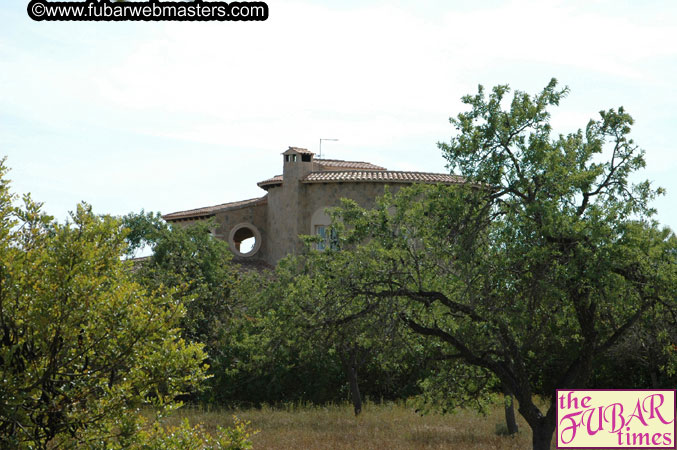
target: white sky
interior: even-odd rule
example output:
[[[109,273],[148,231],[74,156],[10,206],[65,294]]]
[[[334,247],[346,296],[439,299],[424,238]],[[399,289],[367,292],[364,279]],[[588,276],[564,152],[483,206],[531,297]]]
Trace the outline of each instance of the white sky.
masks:
[[[369,161],[391,169],[445,172],[445,163],[435,143],[448,140],[452,131],[447,119],[463,109],[460,96],[476,92],[477,85],[506,84],[534,94],[554,76],[572,92],[553,116],[557,131],[569,132],[584,126],[600,110],[623,105],[636,120],[633,137],[647,152],[647,168],[641,175],[668,189],[668,195],[655,203],[661,222],[677,230],[677,155],[673,133],[677,130],[677,3],[673,1],[344,1],[268,1],[270,16],[266,22],[159,23],[145,22],[34,22],[26,15],[27,0],[0,0],[0,155],[7,155],[15,191],[45,202],[45,210],[62,220],[82,199],[92,204],[98,213],[122,214],[143,209],[165,213],[264,195],[255,183],[281,172],[281,152],[291,145],[317,150],[320,137],[340,139],[322,144],[325,157]]]

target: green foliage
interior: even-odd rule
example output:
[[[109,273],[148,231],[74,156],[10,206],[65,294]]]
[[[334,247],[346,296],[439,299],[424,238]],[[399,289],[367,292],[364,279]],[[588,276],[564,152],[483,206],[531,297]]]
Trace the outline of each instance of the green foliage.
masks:
[[[417,382],[419,375],[427,368],[419,366],[412,355],[415,339],[402,340],[397,333],[408,330],[393,330],[398,321],[392,319],[376,324],[366,315],[359,320],[337,323],[332,320],[340,312],[359,312],[365,305],[358,299],[343,298],[341,291],[326,291],[312,267],[313,258],[339,258],[334,261],[340,265],[340,254],[313,252],[308,255],[284,258],[272,273],[251,274],[240,281],[233,294],[247,304],[244,320],[237,321],[238,338],[230,342],[240,356],[231,372],[228,397],[240,404],[321,403],[344,401],[352,396],[347,370],[354,369],[358,378],[361,397],[376,399],[400,399],[418,393]],[[402,347],[397,347],[394,342],[403,343]]]
[[[241,421],[234,416],[235,427],[226,429],[218,427],[216,437],[206,433],[201,425],[191,427],[187,420],[182,421],[181,426],[165,428],[156,422],[149,431],[145,430],[138,434],[137,440],[126,447],[132,450],[248,450],[252,449],[251,437],[253,433],[247,429],[249,422]]]
[[[677,304],[677,238],[651,220],[650,201],[662,191],[645,182],[630,184],[629,176],[644,165],[643,153],[628,136],[633,119],[622,109],[602,111],[598,120],[591,120],[583,131],[552,137],[549,108],[558,105],[568,92],[552,80],[544,90],[533,97],[519,91],[508,101],[508,86],[497,86],[487,98],[481,86],[477,95],[462,98],[470,109],[450,121],[457,132],[449,144],[439,144],[450,166],[467,179],[462,186],[417,186],[400,190],[397,196],[386,195],[375,210],[368,211],[347,200],[333,215],[343,253],[341,265],[319,259],[314,262],[330,268],[320,277],[328,292],[339,289],[365,306],[383,303],[413,331],[439,346],[439,358],[476,368],[466,374],[463,391],[483,394],[475,378],[496,378],[519,402],[519,411],[532,428],[535,448],[548,448],[555,424],[555,406],[543,412],[532,402],[535,393],[553,401],[556,388],[585,387],[600,373],[602,359],[634,329],[651,330],[646,326],[651,308],[662,308],[665,314],[674,314]],[[659,341],[667,350],[676,343],[665,332]],[[459,373],[455,364],[448,367],[450,376]],[[347,309],[336,321],[356,313]]]
[[[154,253],[150,258],[139,265],[135,274],[139,283],[154,289],[174,289],[185,301],[187,313],[181,324],[184,335],[205,344],[210,363],[208,387],[199,397],[201,401],[223,405],[254,405],[300,401],[323,402],[341,400],[341,367],[336,365],[335,357],[308,347],[306,342],[287,332],[294,322],[280,319],[283,313],[277,301],[286,295],[271,284],[268,276],[240,271],[232,262],[228,244],[211,236],[209,231],[214,225],[209,222],[198,222],[189,226],[172,226],[165,223],[157,213],[128,214],[123,221],[129,232],[130,253],[144,245],[150,246]]]
[[[162,220],[159,214],[147,213],[142,212],[138,214],[130,214],[122,218],[125,227],[128,231],[129,253],[144,245],[149,245],[153,252],[150,261],[139,265],[136,275],[143,284],[154,289],[175,289],[183,299],[187,312],[181,323],[186,337],[206,344],[211,358],[216,356],[212,352],[215,348],[214,343],[218,341],[219,333],[232,313],[233,304],[231,292],[236,281],[236,273],[231,261],[231,253],[227,243],[212,237],[210,231],[213,226],[210,222],[200,221],[190,226],[170,226]]]
[[[235,323],[241,316],[242,311],[236,303],[231,292],[238,282],[236,271],[231,261],[231,253],[226,243],[211,236],[212,223],[201,221],[186,227],[169,225],[162,220],[159,214],[142,212],[138,214],[129,214],[123,218],[123,223],[128,232],[127,238],[129,245],[128,254],[145,245],[151,247],[153,255],[138,265],[134,275],[138,282],[150,289],[175,292],[186,306],[186,313],[180,322],[182,333],[185,338],[205,344],[211,376],[204,397],[214,399],[222,396],[220,391],[229,390],[229,377],[225,375],[230,371],[238,355],[233,352],[232,341],[236,339],[237,327]]]
[[[342,372],[348,384],[357,413],[360,409],[361,391],[373,397],[402,398],[412,394],[415,389],[415,381],[424,369],[418,363],[417,358],[420,348],[415,337],[407,329],[400,326],[395,304],[377,301],[365,296],[358,295],[343,289],[340,276],[350,254],[328,249],[324,251],[311,251],[301,256],[291,256],[281,261],[275,271],[274,278],[263,292],[268,300],[267,324],[271,334],[294,344],[297,353],[306,360],[322,358]]]
[[[673,388],[677,383],[677,344],[677,316],[673,308],[669,308],[659,303],[655,305],[631,328],[623,339],[606,354],[600,357],[600,369],[595,375],[593,382],[593,387],[616,388]]]
[[[444,360],[437,363],[429,375],[421,381],[421,394],[415,398],[417,410],[428,413],[438,411],[444,413],[452,413],[463,407],[470,407],[483,414],[487,412],[489,408],[497,403],[497,393],[499,386],[495,375],[489,371],[483,368],[462,363],[456,360]]]
[[[69,222],[62,225],[40,211],[40,205],[24,195],[22,207],[14,206],[15,197],[10,193],[3,159],[0,165],[0,447],[7,448],[123,448],[140,439],[139,431],[143,424],[138,408],[149,406],[162,413],[179,407],[176,397],[191,391],[206,377],[202,345],[188,342],[181,337],[178,325],[184,313],[184,306],[175,296],[143,288],[132,279],[132,266],[120,259],[127,247],[119,220],[95,215],[87,204],[78,205]]]

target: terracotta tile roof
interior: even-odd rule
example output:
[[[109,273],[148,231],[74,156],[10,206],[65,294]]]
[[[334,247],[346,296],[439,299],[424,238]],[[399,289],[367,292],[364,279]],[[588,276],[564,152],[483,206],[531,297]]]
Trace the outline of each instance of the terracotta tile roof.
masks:
[[[168,214],[162,216],[164,220],[169,222],[182,219],[204,219],[212,216],[217,212],[238,209],[244,207],[253,206],[267,203],[267,196],[262,197],[233,202],[212,206],[176,212]]]
[[[307,154],[314,155],[314,153],[304,148],[294,147],[290,146],[287,151],[286,151],[282,154],[286,154],[292,152],[296,152],[300,154]]]
[[[456,175],[419,172],[392,171],[374,170],[357,170],[347,171],[333,171],[311,172],[301,181],[304,183],[319,183],[342,182],[369,182],[392,183],[430,183],[459,184],[463,182],[463,178]]]
[[[346,163],[348,168],[343,170],[326,170],[309,173],[301,182],[306,183],[351,182],[373,182],[396,183],[433,183],[458,184],[463,182],[462,176],[421,172],[389,171],[369,163],[334,160],[318,160],[321,161],[331,161],[333,165],[324,167],[334,167],[333,162]],[[257,185],[263,189],[283,184],[283,175],[276,176],[257,183]],[[358,164],[362,164],[370,170],[360,170]],[[370,166],[378,168],[373,170]]]
[[[263,181],[257,183],[258,186],[265,189],[264,185],[265,186],[272,186],[282,184],[283,180],[283,176],[281,175],[277,175],[273,177]]]
[[[375,165],[371,163],[359,161],[346,161],[342,160],[322,159],[315,158],[314,161],[320,165],[323,170],[331,170],[331,168],[335,168],[339,170],[353,169],[364,170],[386,170],[386,168],[379,166]]]

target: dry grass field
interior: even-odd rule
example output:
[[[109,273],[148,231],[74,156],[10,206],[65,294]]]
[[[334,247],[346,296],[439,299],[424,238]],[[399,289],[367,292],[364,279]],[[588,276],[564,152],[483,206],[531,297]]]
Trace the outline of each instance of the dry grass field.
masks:
[[[496,405],[486,417],[469,410],[463,410],[451,415],[432,414],[421,416],[401,405],[395,404],[365,404],[362,416],[355,418],[350,405],[293,407],[281,410],[269,408],[217,412],[190,408],[181,409],[170,419],[172,424],[187,417],[192,424],[202,422],[209,431],[215,430],[218,425],[232,425],[232,414],[243,420],[251,421],[250,427],[259,431],[253,438],[255,450],[266,449],[284,450],[315,449],[452,449],[456,450],[477,449],[531,449],[531,431],[518,414],[520,433],[513,437],[500,436],[496,434],[497,427],[505,426],[502,406]]]

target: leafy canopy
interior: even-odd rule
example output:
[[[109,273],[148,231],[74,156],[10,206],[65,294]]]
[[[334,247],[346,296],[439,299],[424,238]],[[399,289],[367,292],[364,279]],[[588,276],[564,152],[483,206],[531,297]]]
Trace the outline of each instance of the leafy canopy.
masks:
[[[415,332],[440,345],[445,358],[473,367],[465,381],[467,392],[483,393],[476,381],[492,377],[477,375],[477,370],[497,378],[505,389],[519,400],[519,411],[533,429],[535,448],[548,448],[555,425],[554,395],[557,388],[586,387],[600,369],[600,360],[653,310],[675,311],[677,279],[677,239],[651,219],[650,201],[663,191],[653,188],[648,181],[632,184],[628,177],[644,165],[644,154],[629,137],[632,119],[622,108],[603,111],[582,130],[553,137],[549,109],[558,105],[568,92],[553,80],[535,97],[518,91],[508,100],[509,87],[497,86],[487,95],[481,85],[476,95],[462,98],[468,110],[449,120],[456,131],[449,143],[438,144],[451,168],[467,179],[461,186],[415,186],[384,197],[376,210],[368,211],[347,200],[334,214],[334,227],[339,234],[343,251],[350,253],[343,266],[330,265],[317,282],[339,285],[356,296],[394,303],[401,320]],[[550,407],[544,412],[533,401],[535,393],[550,399]]]
[[[0,165],[0,447],[8,448],[158,448],[160,442],[170,443],[163,448],[177,448],[162,428],[156,427],[154,433],[141,432],[146,421],[138,411],[141,406],[150,404],[162,414],[179,406],[176,397],[196,388],[206,376],[202,345],[188,342],[181,338],[178,324],[185,311],[182,303],[168,292],[158,293],[144,288],[132,280],[132,266],[121,259],[127,247],[121,222],[111,217],[95,215],[87,204],[79,205],[68,223],[60,224],[40,211],[40,205],[24,195],[22,207],[14,206],[15,196],[10,193],[3,159]],[[215,448],[231,439],[224,435],[215,439],[184,428],[184,435],[204,444],[201,448]],[[230,429],[243,445],[248,445],[246,433]]]

